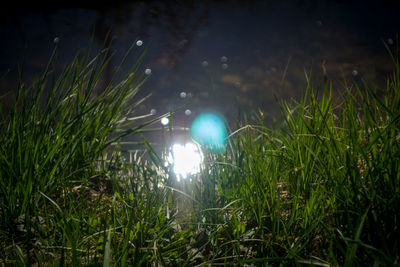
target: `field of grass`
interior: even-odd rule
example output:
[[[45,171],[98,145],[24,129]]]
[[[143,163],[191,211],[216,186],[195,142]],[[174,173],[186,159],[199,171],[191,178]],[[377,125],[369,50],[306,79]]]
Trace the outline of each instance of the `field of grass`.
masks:
[[[222,153],[205,152],[201,173],[179,183],[169,165],[165,167],[166,153],[159,153],[143,138],[144,151],[133,152],[126,158],[117,142],[124,136],[141,134],[153,123],[159,120],[134,116],[135,107],[144,100],[134,97],[147,76],[140,66],[143,54],[124,78],[118,68],[109,84],[99,92],[102,75],[113,53],[105,49],[92,58],[90,50],[78,56],[61,72],[56,70],[57,54],[56,49],[47,68],[39,79],[30,88],[18,82],[13,107],[1,114],[0,126],[0,266],[209,266],[228,265],[251,266],[268,265],[365,266],[392,266],[400,263],[400,64],[394,56],[394,70],[385,88],[377,88],[372,84],[347,84],[334,90],[342,92],[341,97],[332,99],[329,83],[321,90],[316,90],[310,80],[304,99],[297,103],[281,103],[283,119],[279,127],[272,129],[264,125],[261,113],[253,123],[239,122],[229,135],[227,149]]]

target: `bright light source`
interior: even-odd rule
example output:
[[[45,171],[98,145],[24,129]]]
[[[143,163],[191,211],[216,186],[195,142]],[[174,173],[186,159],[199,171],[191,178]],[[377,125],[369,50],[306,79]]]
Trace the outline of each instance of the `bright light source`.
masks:
[[[169,164],[172,164],[173,171],[177,176],[179,182],[180,178],[184,179],[191,175],[195,174],[200,172],[200,166],[202,162],[203,158],[202,154],[199,148],[196,144],[192,143],[186,143],[185,145],[175,144],[171,147],[171,151],[168,157]]]
[[[165,117],[161,119],[161,124],[165,126],[169,124],[169,118]]]

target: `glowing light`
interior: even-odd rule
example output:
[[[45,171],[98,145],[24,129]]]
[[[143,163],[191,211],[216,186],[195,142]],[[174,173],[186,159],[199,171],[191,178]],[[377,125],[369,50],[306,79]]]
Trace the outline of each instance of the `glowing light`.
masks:
[[[165,117],[161,119],[161,124],[165,126],[169,124],[169,119],[166,117]]]
[[[185,110],[185,114],[186,116],[190,116],[192,112],[190,111],[192,110],[189,109]]]
[[[153,115],[155,115],[157,111],[156,112],[156,108],[155,110],[154,108],[150,110],[150,114]]]
[[[353,76],[357,76],[358,75],[358,71],[357,70],[353,70],[352,73]]]
[[[186,92],[181,92],[180,94],[180,98],[186,98],[187,95]]]
[[[206,61],[204,61],[200,64],[204,67],[207,67],[208,66],[208,62]]]
[[[152,69],[147,68],[145,71],[146,76],[147,75],[150,75],[152,71],[150,70]]]
[[[171,151],[168,157],[169,164],[172,164],[173,171],[177,176],[179,182],[180,178],[185,179],[189,176],[196,174],[200,172],[200,166],[203,160],[202,154],[199,148],[196,144],[192,143],[187,143],[183,145],[179,144],[175,144],[171,147]]]
[[[60,39],[59,37],[55,37],[53,41],[55,45],[56,44],[59,43]]]
[[[222,117],[214,113],[205,113],[198,116],[192,123],[190,131],[193,139],[199,143],[200,145],[205,146],[214,151],[219,152],[224,150],[226,143],[227,132],[226,127],[224,121]]]
[[[143,45],[143,41],[142,40],[138,40],[136,43],[137,47],[138,45],[139,47]]]

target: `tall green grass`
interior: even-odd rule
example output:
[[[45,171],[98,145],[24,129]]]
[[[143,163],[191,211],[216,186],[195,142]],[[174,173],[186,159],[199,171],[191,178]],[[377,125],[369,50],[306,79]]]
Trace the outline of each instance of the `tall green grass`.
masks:
[[[142,55],[125,77],[118,71],[107,86],[100,91],[101,77],[110,59],[109,50],[104,50],[90,59],[90,52],[78,56],[56,77],[56,51],[45,72],[28,91],[20,82],[12,110],[1,117],[0,224],[0,263],[4,265],[75,266],[135,266],[282,265],[348,266],[361,265],[376,265],[391,266],[399,264],[400,169],[400,66],[397,60],[393,74],[387,81],[387,88],[376,88],[369,83],[344,85],[340,98],[332,98],[332,89],[327,83],[322,90],[316,90],[310,80],[304,97],[300,102],[281,103],[283,119],[280,127],[272,129],[263,124],[262,114],[253,122],[242,121],[229,135],[227,150],[221,154],[204,150],[204,161],[201,173],[179,183],[170,167],[165,165],[168,147],[159,156],[154,146],[144,139],[145,152],[132,152],[126,160],[117,142],[124,136],[144,132],[144,128],[156,120],[140,123],[130,114],[141,100],[133,99],[144,79],[140,66]],[[169,137],[162,131],[163,139]]]
[[[129,73],[122,77],[122,65],[126,65],[134,46],[132,46],[109,83],[104,86],[104,72],[114,54],[106,48],[93,56],[91,49],[78,55],[61,72],[57,68],[57,47],[54,51],[44,72],[32,86],[25,87],[21,71],[14,101],[11,110],[6,114],[2,114],[0,126],[1,138],[0,151],[0,190],[1,246],[5,248],[0,257],[6,262],[10,258],[29,265],[33,261],[40,262],[41,256],[37,254],[37,247],[69,244],[73,255],[73,265],[77,264],[77,233],[83,218],[76,219],[73,214],[79,214],[86,209],[87,200],[74,196],[74,188],[85,188],[87,184],[96,178],[102,180],[108,175],[113,163],[106,164],[102,158],[106,156],[106,150],[113,150],[112,145],[124,136],[134,134],[151,122],[139,124],[131,111],[144,100],[134,98],[145,78],[140,67],[144,54],[136,61],[129,64]],[[65,262],[64,253],[61,253],[61,262]]]
[[[293,105],[282,103],[281,107],[285,119],[280,130],[271,130],[261,124],[246,124],[231,134],[230,148],[225,155],[214,155],[206,165],[202,183],[210,183],[208,197],[214,207],[219,207],[210,219],[218,218],[219,226],[215,231],[216,239],[222,241],[215,245],[217,256],[240,264],[262,262],[306,263],[320,265],[343,265],[347,266],[377,264],[390,266],[399,264],[399,256],[400,174],[400,79],[399,64],[397,63],[392,77],[387,80],[387,88],[381,90],[366,83],[345,85],[340,99],[332,99],[332,89],[327,85],[318,95],[309,83],[304,99]],[[217,184],[217,193],[212,191]],[[230,245],[223,249],[224,244]]]
[[[201,232],[207,235],[207,244],[202,250],[203,259],[208,264],[282,263],[286,264],[341,265],[348,266],[373,264],[390,266],[399,264],[399,232],[400,196],[399,192],[400,174],[400,75],[398,61],[392,76],[388,78],[386,88],[376,88],[370,84],[345,84],[340,97],[333,99],[331,86],[327,83],[322,90],[316,92],[310,81],[303,99],[299,102],[281,104],[284,120],[280,129],[270,129],[262,124],[263,119],[259,118],[258,122],[251,124],[245,122],[230,134],[229,147],[225,154],[207,154],[201,178],[194,192],[195,198],[199,203]]]

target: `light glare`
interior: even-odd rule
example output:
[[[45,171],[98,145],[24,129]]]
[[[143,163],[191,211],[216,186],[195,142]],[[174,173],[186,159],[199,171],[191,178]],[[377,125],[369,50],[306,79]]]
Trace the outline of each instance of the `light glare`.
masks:
[[[173,165],[173,171],[177,176],[179,182],[180,178],[185,179],[190,175],[196,174],[200,172],[200,165],[203,159],[201,152],[199,148],[196,144],[192,143],[187,143],[184,145],[178,144],[174,144],[171,148],[171,152],[168,158],[169,163]]]
[[[161,119],[161,124],[165,126],[169,124],[169,119],[166,117],[165,117]]]

